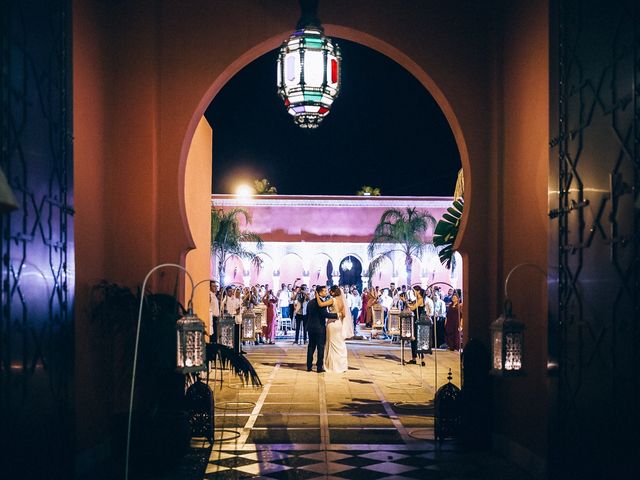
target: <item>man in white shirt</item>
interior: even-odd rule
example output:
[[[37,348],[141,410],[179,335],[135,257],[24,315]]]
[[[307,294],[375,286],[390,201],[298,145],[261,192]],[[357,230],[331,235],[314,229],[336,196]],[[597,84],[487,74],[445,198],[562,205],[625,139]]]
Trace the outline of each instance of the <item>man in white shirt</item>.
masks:
[[[431,340],[430,338],[431,347],[435,347],[435,340],[433,334],[433,327],[434,321],[433,323],[434,313],[434,302],[427,294],[423,299],[425,310],[426,317],[428,322],[431,323]]]
[[[362,298],[355,286],[354,286],[347,292],[346,296],[348,308],[350,308],[353,320],[354,326],[354,334],[356,333],[359,314],[362,307]]]
[[[209,300],[210,300],[209,311],[210,316],[209,329],[208,329],[211,343],[216,343],[218,340],[218,325],[220,314],[220,306],[218,297],[217,293],[218,289],[217,283],[214,281],[210,281],[210,285]]]
[[[440,292],[437,292],[434,298],[434,314],[436,333],[435,331],[436,339],[436,344],[437,348],[444,346],[446,349],[446,345],[444,340],[445,336],[444,326],[446,318],[446,306],[444,301],[440,297]]]
[[[280,289],[277,294],[279,311],[282,318],[289,318],[289,304],[291,292],[287,288],[286,284],[282,283]]]

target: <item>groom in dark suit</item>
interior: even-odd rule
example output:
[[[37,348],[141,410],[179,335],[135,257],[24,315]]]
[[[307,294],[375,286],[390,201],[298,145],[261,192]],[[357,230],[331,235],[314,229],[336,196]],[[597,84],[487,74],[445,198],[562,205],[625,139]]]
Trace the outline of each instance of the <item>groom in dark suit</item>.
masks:
[[[338,319],[337,313],[329,313],[327,309],[319,306],[315,297],[307,304],[307,329],[309,337],[309,342],[307,350],[307,372],[312,370],[314,352],[317,347],[317,372],[320,373],[324,372],[324,354],[326,338],[326,318]],[[316,286],[316,292],[323,300],[327,295],[327,290],[326,286]]]

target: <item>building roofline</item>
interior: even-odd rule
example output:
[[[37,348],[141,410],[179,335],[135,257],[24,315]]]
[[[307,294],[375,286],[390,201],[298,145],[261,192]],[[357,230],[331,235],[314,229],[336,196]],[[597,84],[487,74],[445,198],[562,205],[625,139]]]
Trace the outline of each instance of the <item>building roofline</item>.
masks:
[[[448,208],[453,201],[453,197],[395,196],[367,196],[345,195],[260,195],[247,198],[238,196],[234,194],[211,194],[211,201],[212,205],[223,207],[252,206],[312,207],[323,206],[331,206],[378,207],[403,207],[412,206],[424,208]]]

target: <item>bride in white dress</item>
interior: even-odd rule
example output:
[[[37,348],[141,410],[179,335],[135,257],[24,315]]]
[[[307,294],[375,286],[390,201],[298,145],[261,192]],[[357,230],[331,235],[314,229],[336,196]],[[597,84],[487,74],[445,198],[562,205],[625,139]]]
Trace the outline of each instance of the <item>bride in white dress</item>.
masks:
[[[348,371],[348,354],[345,339],[353,337],[354,333],[353,328],[353,321],[350,310],[345,304],[345,297],[340,288],[334,285],[330,290],[331,299],[324,301],[318,298],[318,305],[322,307],[331,306],[334,312],[338,314],[339,319],[327,319],[324,367],[327,372],[341,373]]]

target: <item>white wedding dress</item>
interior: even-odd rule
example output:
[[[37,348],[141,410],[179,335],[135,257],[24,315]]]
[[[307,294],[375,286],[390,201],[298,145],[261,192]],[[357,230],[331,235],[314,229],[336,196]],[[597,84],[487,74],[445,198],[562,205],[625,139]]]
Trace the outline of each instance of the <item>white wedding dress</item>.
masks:
[[[341,373],[348,371],[348,354],[345,339],[350,338],[354,335],[353,328],[353,321],[350,311],[343,303],[344,295],[334,297],[333,311],[337,312],[344,311],[345,315],[342,319],[327,319],[324,367],[327,372]]]

